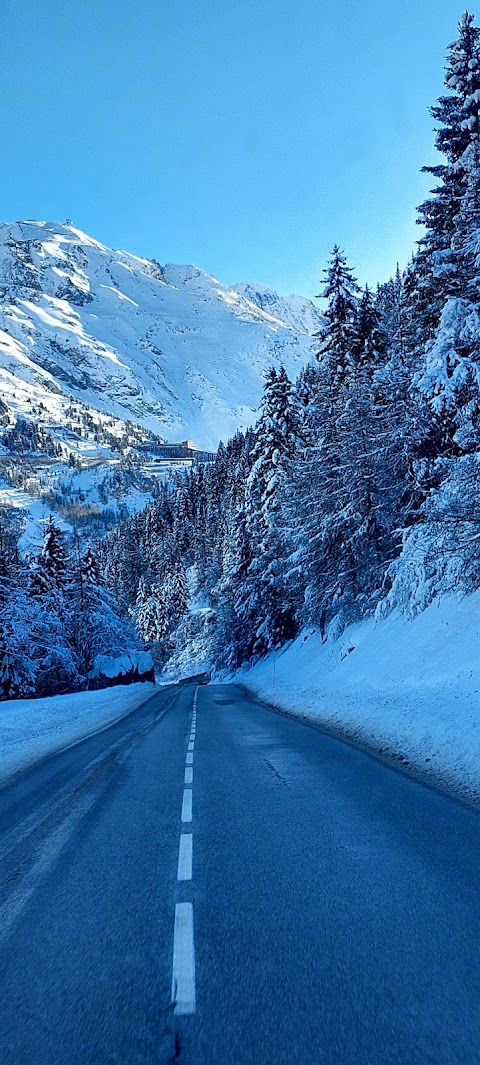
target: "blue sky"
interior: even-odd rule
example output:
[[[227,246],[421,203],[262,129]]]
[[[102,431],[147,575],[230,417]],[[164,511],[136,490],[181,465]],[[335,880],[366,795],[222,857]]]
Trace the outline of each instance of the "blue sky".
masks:
[[[429,186],[419,167],[434,160],[432,122],[427,110],[441,92],[445,49],[454,36],[464,6],[445,0],[314,0],[74,0],[3,0],[0,52],[2,218],[9,221],[25,217],[61,221],[69,218],[100,241],[166,262],[194,262],[228,282],[257,280],[285,292],[318,293],[323,265],[334,242],[344,246],[361,282],[382,280],[407,260],[418,234],[414,210]]]

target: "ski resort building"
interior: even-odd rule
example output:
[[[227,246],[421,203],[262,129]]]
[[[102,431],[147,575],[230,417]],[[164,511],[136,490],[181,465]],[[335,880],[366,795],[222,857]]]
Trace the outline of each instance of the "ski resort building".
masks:
[[[138,450],[142,453],[152,457],[152,459],[162,462],[176,462],[183,460],[202,463],[213,462],[216,456],[216,452],[204,451],[199,449],[194,441],[190,440],[185,440],[177,443],[173,442],[172,443],[164,442],[157,444],[145,444],[139,445]]]

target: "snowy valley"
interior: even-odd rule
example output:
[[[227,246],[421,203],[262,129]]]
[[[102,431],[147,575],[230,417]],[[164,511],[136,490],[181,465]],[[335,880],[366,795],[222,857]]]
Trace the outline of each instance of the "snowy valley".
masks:
[[[474,741],[475,667],[462,665],[462,618],[472,634],[467,655],[474,658],[476,593],[480,581],[478,477],[480,459],[479,168],[476,131],[480,118],[480,31],[466,14],[448,54],[447,90],[434,113],[445,128],[436,137],[448,164],[432,170],[440,185],[418,210],[426,230],[409,267],[372,290],[360,287],[344,252],[336,245],[325,271],[324,312],[302,297],[285,298],[265,286],[244,283],[229,288],[195,267],[164,266],[104,247],[70,225],[24,222],[0,229],[2,423],[0,460],[4,584],[2,683],[5,697],[42,696],[110,683],[114,662],[134,680],[144,651],[166,681],[203,669],[222,677],[240,676],[255,690],[272,699],[277,658],[285,694],[274,700],[295,710],[300,698],[311,713],[364,735],[370,718],[382,741],[416,759],[423,733],[445,754],[457,727],[465,733],[463,774],[469,761],[465,746]],[[413,651],[408,640],[422,630],[430,662],[423,684],[417,660],[411,694],[423,704],[422,727],[400,727],[391,706],[399,708]],[[445,735],[441,742],[434,711],[444,681],[442,644],[450,625],[453,649],[447,684],[460,685],[470,710],[461,716],[445,703]],[[193,439],[206,454],[184,447],[172,462],[161,458],[163,443]],[[363,714],[352,710],[347,677],[362,688]],[[365,678],[374,678],[379,659],[382,667],[369,705]],[[389,651],[397,638],[405,652],[399,665]]]
[[[441,85],[441,52],[453,28],[446,4],[281,5],[145,4],[34,4],[7,4],[2,28],[5,137],[2,164],[3,213],[24,220],[0,225],[0,1065],[480,1065],[479,955],[480,731],[480,27],[466,11],[446,52],[443,90],[428,113],[427,92]]]

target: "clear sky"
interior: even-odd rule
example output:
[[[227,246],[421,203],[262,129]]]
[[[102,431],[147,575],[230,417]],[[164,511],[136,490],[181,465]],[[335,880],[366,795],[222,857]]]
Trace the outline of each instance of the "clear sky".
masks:
[[[424,197],[429,181],[418,169],[434,159],[432,125],[428,109],[442,90],[445,48],[454,37],[464,5],[450,0],[169,0],[3,0],[0,43],[1,145],[0,165],[1,217],[8,221],[27,217],[59,221],[67,219],[105,243],[165,262],[194,262],[226,282],[259,281],[285,292],[318,293],[323,266],[334,241],[344,247],[361,281],[373,284],[407,261],[418,233],[414,208]]]

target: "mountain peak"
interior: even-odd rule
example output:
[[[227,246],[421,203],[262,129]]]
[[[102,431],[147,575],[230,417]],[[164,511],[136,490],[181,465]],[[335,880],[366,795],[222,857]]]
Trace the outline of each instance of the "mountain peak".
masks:
[[[296,330],[305,331],[313,335],[319,330],[322,323],[322,314],[310,299],[298,295],[283,296],[266,285],[255,283],[238,283],[233,286],[233,290],[237,292],[256,306]]]

